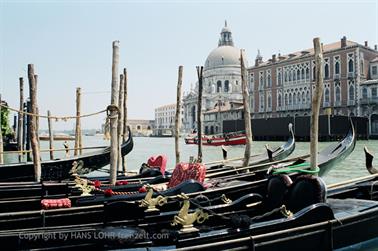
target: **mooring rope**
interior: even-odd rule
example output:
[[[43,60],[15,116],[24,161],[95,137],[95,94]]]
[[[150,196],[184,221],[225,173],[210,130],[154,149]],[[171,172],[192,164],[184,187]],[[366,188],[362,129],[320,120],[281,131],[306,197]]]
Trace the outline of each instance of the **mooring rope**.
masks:
[[[61,120],[64,121],[71,119],[83,118],[97,115],[103,113],[107,111],[107,109],[102,110],[100,111],[82,115],[78,116],[50,116],[33,113],[27,112],[13,108],[3,104],[0,104],[0,107],[2,107],[18,113],[30,116],[36,116],[34,117],[44,118],[48,119],[49,118],[53,119],[57,121]]]

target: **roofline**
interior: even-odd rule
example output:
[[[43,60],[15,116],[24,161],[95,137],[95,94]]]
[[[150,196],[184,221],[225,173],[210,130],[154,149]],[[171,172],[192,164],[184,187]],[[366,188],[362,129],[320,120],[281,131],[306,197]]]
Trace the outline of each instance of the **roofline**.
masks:
[[[314,54],[313,53],[309,53],[309,54],[302,57],[289,58],[287,59],[281,60],[267,64],[256,66],[252,66],[247,68],[247,70],[251,70],[264,68],[265,67],[269,67],[283,63],[291,62],[304,59],[313,58],[314,56]],[[361,44],[357,43],[353,41],[349,41],[356,43],[355,45],[351,45],[341,48],[341,47],[336,49],[330,50],[323,53],[326,54],[344,50],[352,49],[356,48],[360,48],[371,51],[372,52],[378,53],[378,51],[374,50],[373,48],[367,47]],[[262,62],[265,63],[269,61],[267,61]],[[291,53],[287,54],[288,55]]]

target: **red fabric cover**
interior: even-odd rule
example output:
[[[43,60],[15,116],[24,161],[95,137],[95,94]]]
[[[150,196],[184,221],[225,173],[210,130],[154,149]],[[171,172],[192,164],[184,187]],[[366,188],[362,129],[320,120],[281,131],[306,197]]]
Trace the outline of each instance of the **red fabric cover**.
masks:
[[[95,188],[99,188],[101,186],[101,182],[99,180],[95,180],[94,183]]]
[[[181,163],[177,164],[173,172],[170,180],[168,184],[168,188],[174,187],[187,180],[192,179],[196,180],[201,183],[204,181],[206,173],[206,166],[200,163],[191,163],[193,164],[185,163]]]
[[[164,155],[156,155],[158,156],[153,156],[149,158],[147,163],[150,167],[154,168],[158,168],[163,175],[165,174],[166,167],[167,161],[167,157]]]
[[[42,209],[48,209],[65,208],[70,208],[71,206],[71,202],[69,198],[65,198],[61,199],[43,199],[41,202]]]
[[[147,191],[147,189],[143,186],[144,187],[140,187],[138,191],[140,193],[146,193]]]
[[[127,185],[128,183],[128,181],[126,180],[121,181],[123,180],[119,181],[117,181],[116,184],[116,186]]]
[[[110,197],[114,194],[113,193],[112,189],[106,189],[104,192],[105,197]]]

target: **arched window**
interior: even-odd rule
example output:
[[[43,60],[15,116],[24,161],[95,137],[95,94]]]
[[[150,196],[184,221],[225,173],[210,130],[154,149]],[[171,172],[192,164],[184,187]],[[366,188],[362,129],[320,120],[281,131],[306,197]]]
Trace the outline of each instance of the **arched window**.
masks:
[[[315,80],[315,76],[316,72],[315,70],[315,66],[313,67],[312,80]]]
[[[270,87],[271,87],[271,75],[268,75],[267,78],[267,86]]]
[[[289,76],[289,82],[293,81],[292,80],[292,71],[290,71]]]
[[[298,69],[297,72],[297,79],[300,80],[302,78],[301,75],[300,69]]]
[[[221,81],[217,81],[217,90],[218,94],[220,91],[221,93],[222,85]]]
[[[284,75],[284,79],[286,83],[288,80],[288,75],[287,71],[285,71]]]
[[[341,101],[341,91],[339,86],[337,86],[335,91],[335,95],[336,103],[340,103]]]
[[[354,101],[354,95],[355,97],[354,92],[354,86],[352,83],[349,87],[349,99],[350,101]]]
[[[295,105],[297,102],[296,92],[295,94],[294,92],[293,97],[293,104]]]
[[[285,93],[285,104],[287,107],[288,103],[288,95],[289,94]]]
[[[278,96],[278,107],[281,107],[282,105],[282,100],[281,93],[279,93]]]
[[[366,87],[364,87],[362,91],[362,98],[367,99],[368,97],[368,91]]]
[[[310,68],[306,67],[306,79],[308,80],[310,78],[309,69]]]
[[[296,76],[296,72],[294,70],[293,75],[293,81],[296,81],[297,77]]]
[[[282,79],[281,72],[278,72],[278,78],[277,76],[278,80],[278,85],[281,85],[282,83]]]
[[[272,106],[272,100],[271,95],[268,95],[268,108],[271,108]]]
[[[325,89],[324,99],[325,103],[329,104],[330,98],[330,93],[328,88]]]
[[[292,94],[290,92],[289,97],[289,105],[293,104],[292,103]]]
[[[229,82],[227,79],[224,84],[224,91],[225,93],[229,92]]]
[[[324,71],[324,78],[327,79],[329,78],[329,65],[327,64],[325,64]]]
[[[310,104],[311,100],[310,97],[310,93],[311,92],[307,91],[306,96],[307,103],[308,101]]]
[[[335,64],[335,74],[340,74],[340,63],[337,61]]]
[[[302,68],[301,73],[301,78],[302,80],[305,79],[305,72],[304,68]]]
[[[305,92],[302,92],[302,103],[305,104],[306,103]]]
[[[260,83],[260,89],[263,89],[264,87],[264,79],[262,75],[261,74],[260,79],[259,85]]]
[[[348,64],[348,71],[349,73],[353,73],[354,71],[354,67],[353,60],[351,59],[349,59]]]

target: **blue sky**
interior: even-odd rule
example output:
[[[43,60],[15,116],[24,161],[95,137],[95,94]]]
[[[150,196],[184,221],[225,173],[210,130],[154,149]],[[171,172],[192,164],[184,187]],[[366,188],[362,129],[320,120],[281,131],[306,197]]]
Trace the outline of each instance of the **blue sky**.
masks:
[[[259,48],[265,59],[278,52],[284,54],[312,47],[312,38],[319,36],[324,44],[338,41],[344,34],[349,39],[363,44],[366,39],[372,47],[378,43],[378,1],[224,1],[46,1],[8,1],[0,0],[0,89],[3,98],[13,107],[18,107],[18,77],[27,78],[27,63],[33,63],[39,76],[38,89],[38,101],[41,113],[45,114],[49,108],[54,115],[73,115],[75,111],[75,87],[82,87],[82,113],[88,113],[104,109],[110,100],[112,40],[120,40],[120,71],[125,66],[128,70],[129,96],[129,119],[154,119],[154,107],[175,102],[178,65],[184,65],[184,90],[188,91],[197,79],[195,65],[203,65],[209,52],[217,46],[220,31],[226,18],[233,33],[235,45],[246,50],[247,58],[252,64]],[[82,120],[82,128],[100,128],[104,115]],[[74,121],[56,123],[55,129],[73,129]],[[47,128],[47,121],[40,121],[40,128]]]

